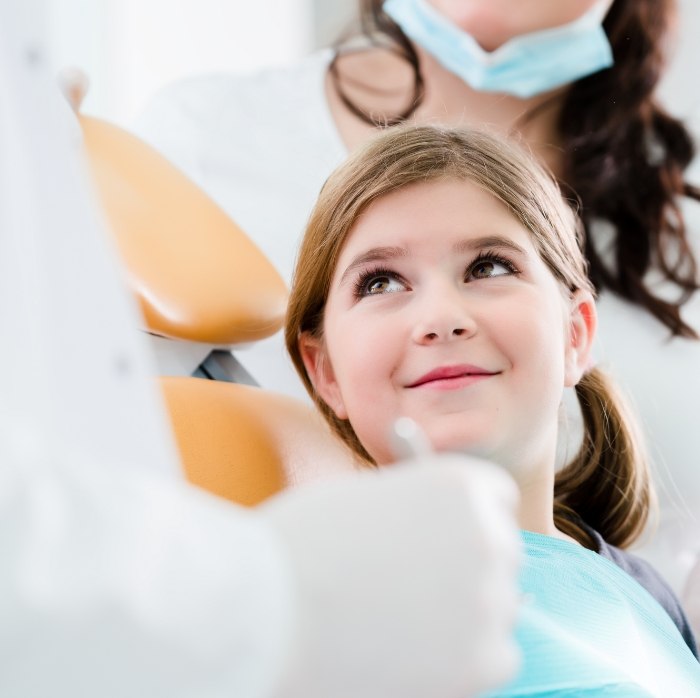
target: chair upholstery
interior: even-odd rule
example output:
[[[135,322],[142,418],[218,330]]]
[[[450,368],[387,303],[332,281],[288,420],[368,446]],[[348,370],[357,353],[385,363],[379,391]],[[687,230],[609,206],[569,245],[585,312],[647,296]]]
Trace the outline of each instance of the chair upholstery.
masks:
[[[162,336],[222,346],[255,341],[273,334],[282,327],[286,305],[287,291],[284,281],[260,250],[217,204],[166,159],[140,139],[115,125],[94,117],[79,115],[89,164],[99,196],[125,262],[131,286],[140,303],[149,332]]]
[[[284,488],[322,477],[327,477],[351,471],[356,467],[349,451],[333,436],[315,409],[293,398],[255,387],[188,377],[162,377],[161,382],[187,478],[191,482],[217,495],[244,505],[255,505]]]

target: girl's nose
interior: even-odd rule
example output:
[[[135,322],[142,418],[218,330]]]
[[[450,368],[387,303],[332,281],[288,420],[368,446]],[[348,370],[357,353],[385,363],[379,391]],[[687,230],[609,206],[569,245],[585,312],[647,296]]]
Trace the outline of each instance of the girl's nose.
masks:
[[[437,343],[469,338],[476,333],[476,322],[468,308],[466,300],[458,293],[442,293],[423,304],[420,317],[416,323],[413,332],[413,340],[420,344],[426,344]]]
[[[468,332],[466,328],[460,327],[455,327],[450,330],[449,328],[441,329],[434,329],[430,330],[418,329],[415,335],[416,342],[425,344],[434,343],[444,341],[449,341],[456,338],[468,336]]]

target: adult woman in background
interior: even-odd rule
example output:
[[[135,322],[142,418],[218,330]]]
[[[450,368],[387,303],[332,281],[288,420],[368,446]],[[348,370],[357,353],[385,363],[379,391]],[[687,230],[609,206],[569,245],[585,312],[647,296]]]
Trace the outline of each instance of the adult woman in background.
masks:
[[[671,0],[582,0],[571,2],[495,0],[366,1],[361,2],[362,39],[314,55],[294,66],[245,77],[222,76],[187,80],[163,92],[142,119],[139,131],[202,185],[254,239],[288,280],[290,276],[299,236],[319,188],[332,168],[379,127],[407,120],[465,125],[484,124],[526,143],[554,171],[565,189],[581,198],[581,214],[588,231],[587,251],[592,279],[601,293],[599,304],[600,330],[595,359],[614,374],[633,399],[647,434],[660,490],[661,514],[658,532],[640,552],[651,558],[680,592],[700,549],[700,469],[694,465],[700,446],[697,403],[700,392],[700,307],[696,263],[700,242],[699,192],[684,181],[684,172],[693,156],[691,140],[683,125],[663,111],[654,94],[664,66],[664,50],[676,4]],[[301,395],[278,339],[240,358],[261,384]],[[506,64],[523,38],[540,62]],[[507,60],[500,71],[485,69],[492,59],[480,57],[478,47]],[[477,43],[469,56],[442,49],[459,46],[467,34]],[[475,65],[476,78],[459,68],[469,60]],[[522,70],[511,83],[502,78]]]

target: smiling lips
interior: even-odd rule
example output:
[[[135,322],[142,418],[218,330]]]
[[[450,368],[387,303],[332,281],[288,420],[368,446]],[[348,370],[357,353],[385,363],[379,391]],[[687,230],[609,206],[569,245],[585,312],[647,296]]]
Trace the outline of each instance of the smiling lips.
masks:
[[[469,365],[458,365],[441,367],[429,372],[410,385],[406,386],[408,388],[416,388],[420,387],[449,390],[456,389],[470,385],[478,381],[497,375],[499,372],[488,371],[477,366]]]

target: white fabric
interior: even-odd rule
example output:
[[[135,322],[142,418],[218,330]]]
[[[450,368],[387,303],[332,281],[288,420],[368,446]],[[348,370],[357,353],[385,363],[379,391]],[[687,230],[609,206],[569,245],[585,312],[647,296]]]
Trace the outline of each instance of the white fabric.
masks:
[[[216,696],[226,687],[231,695],[268,697],[279,682],[292,640],[295,607],[290,572],[279,537],[260,520],[185,487],[142,339],[136,331],[137,315],[91,197],[80,156],[82,142],[76,120],[45,67],[41,33],[33,31],[41,15],[37,2],[0,3],[0,320],[4,338],[0,345],[0,650],[0,694],[9,698],[49,696]]]
[[[646,439],[659,501],[658,528],[653,532],[658,520],[653,512],[647,534],[637,552],[650,560],[665,576],[674,589],[681,593],[692,566],[700,560],[700,397],[700,341],[671,338],[667,329],[639,307],[633,306],[610,293],[603,293],[598,303],[600,325],[596,353],[599,365],[609,371],[624,391],[639,418]],[[690,233],[697,254],[700,260],[700,204],[689,202],[684,208]],[[700,293],[684,307],[683,318],[700,332]],[[667,284],[660,284],[660,291],[671,293]],[[700,585],[694,592],[700,599]]]
[[[512,629],[517,602],[516,565],[518,547],[513,512],[513,487],[489,465],[465,478],[465,463],[433,463],[385,471],[377,480],[370,474],[307,487],[274,499],[257,515],[157,474],[104,467],[100,460],[75,460],[61,452],[23,454],[0,439],[0,596],[2,669],[0,695],[9,698],[77,697],[268,698],[421,698],[427,694],[442,698],[464,698],[501,683],[513,674],[517,658]]]
[[[505,475],[489,466],[433,462],[287,492],[253,513],[183,484],[144,345],[139,341],[137,315],[87,188],[76,121],[44,67],[40,36],[29,38],[11,3],[0,3],[0,326],[0,624],[0,694],[5,698],[71,697],[268,698],[421,698],[427,694],[455,698],[497,685],[512,674],[517,657],[512,632],[517,602],[518,538],[514,520],[515,488]],[[15,6],[32,21],[40,14],[34,1]]]
[[[324,178],[346,155],[325,99],[323,83],[331,53],[323,50],[290,67],[274,69],[247,76],[224,75],[193,78],[174,84],[157,95],[136,125],[136,130],[193,178],[244,228],[289,282],[300,236]],[[650,442],[659,481],[661,512],[659,529],[653,541],[637,550],[657,565],[678,592],[700,548],[700,463],[700,342],[678,339],[667,341],[668,332],[646,312],[604,292],[599,302],[600,328],[597,354],[601,365],[610,369],[635,402]],[[292,369],[280,333],[266,342],[264,353],[257,346],[239,356],[260,384],[305,398],[305,392]],[[700,206],[688,205],[688,225],[700,251]],[[700,330],[700,296],[696,296],[683,313],[688,322]]]

